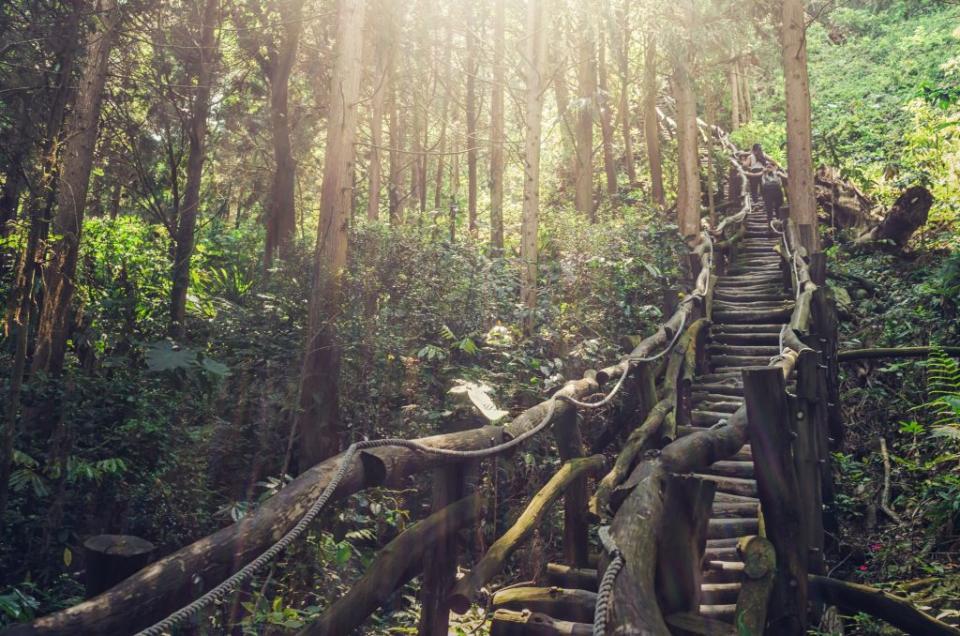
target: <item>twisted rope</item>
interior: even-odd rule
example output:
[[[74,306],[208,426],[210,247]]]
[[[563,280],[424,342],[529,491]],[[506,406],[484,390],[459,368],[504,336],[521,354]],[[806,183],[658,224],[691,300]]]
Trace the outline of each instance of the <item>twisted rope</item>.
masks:
[[[613,595],[613,589],[616,577],[625,565],[625,559],[609,533],[609,526],[601,526],[598,530],[598,535],[603,549],[611,556],[611,560],[607,566],[599,584],[595,608],[593,630],[593,636],[605,636],[608,617]]]

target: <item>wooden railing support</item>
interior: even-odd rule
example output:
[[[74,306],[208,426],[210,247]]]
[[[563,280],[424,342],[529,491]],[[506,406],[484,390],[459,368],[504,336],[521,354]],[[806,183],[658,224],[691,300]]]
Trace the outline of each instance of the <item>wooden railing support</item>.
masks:
[[[564,496],[564,519],[563,552],[565,561],[577,567],[586,567],[589,549],[589,530],[587,476],[586,472],[567,486]],[[556,420],[553,430],[560,458],[564,462],[585,456],[582,437],[579,425],[579,416],[576,410],[570,410]]]
[[[449,531],[444,533],[444,538],[428,549],[424,561],[424,569],[420,594],[421,610],[417,631],[423,636],[448,633],[450,607],[447,598],[450,590],[456,579],[457,561],[457,533]],[[444,466],[433,472],[431,511],[435,513],[468,494],[467,473],[476,473],[478,467],[476,462]],[[470,424],[460,421],[450,426],[448,430],[440,432],[453,432],[470,428]]]
[[[821,574],[824,567],[824,539],[821,459],[825,459],[820,437],[825,424],[819,388],[819,357],[815,351],[807,349],[800,353],[797,361],[796,396],[791,410],[794,417],[797,437],[794,447],[794,459],[798,480],[802,512],[808,543],[808,573]]]
[[[697,611],[700,604],[700,591],[702,579],[702,560],[705,548],[709,520],[717,483],[689,476],[669,476],[664,493],[663,527],[659,535],[657,554],[657,586],[661,611],[665,614]]]
[[[773,587],[776,564],[775,548],[767,539],[756,536],[748,536],[740,539],[738,549],[744,565],[741,587],[737,600],[735,624],[738,628],[738,636],[761,636],[764,632],[770,596]]]
[[[770,608],[767,633],[788,636],[798,636],[806,633],[807,619],[807,545],[806,529],[800,504],[800,490],[791,446],[795,434],[791,420],[791,408],[787,400],[784,377],[780,370],[774,367],[747,369],[743,371],[744,392],[748,422],[747,427],[752,450],[757,484],[767,535],[775,547],[778,566]]]

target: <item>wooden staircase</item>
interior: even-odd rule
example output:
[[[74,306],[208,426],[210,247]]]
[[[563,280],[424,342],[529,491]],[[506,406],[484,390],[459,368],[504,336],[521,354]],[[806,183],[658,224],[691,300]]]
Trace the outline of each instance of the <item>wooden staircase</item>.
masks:
[[[731,416],[744,402],[741,371],[746,367],[767,366],[780,352],[779,335],[784,323],[788,321],[794,305],[793,299],[784,289],[777,235],[771,230],[761,207],[756,206],[746,219],[746,233],[734,260],[717,282],[708,350],[710,372],[699,377],[693,387],[691,423],[694,427],[710,427]],[[705,617],[732,622],[739,592],[742,567],[737,551],[737,542],[741,536],[759,534],[759,502],[750,445],[745,445],[735,456],[716,462],[697,476],[717,482],[717,489],[709,523],[704,563],[706,567],[701,588],[700,613]]]

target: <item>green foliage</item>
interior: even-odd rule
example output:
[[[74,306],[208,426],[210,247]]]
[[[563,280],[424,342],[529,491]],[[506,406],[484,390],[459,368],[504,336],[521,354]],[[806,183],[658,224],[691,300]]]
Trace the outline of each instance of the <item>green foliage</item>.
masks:
[[[741,126],[729,136],[739,148],[751,148],[753,144],[758,143],[762,145],[764,152],[782,166],[786,166],[786,131],[785,124],[781,121],[766,122],[759,120],[754,120]]]

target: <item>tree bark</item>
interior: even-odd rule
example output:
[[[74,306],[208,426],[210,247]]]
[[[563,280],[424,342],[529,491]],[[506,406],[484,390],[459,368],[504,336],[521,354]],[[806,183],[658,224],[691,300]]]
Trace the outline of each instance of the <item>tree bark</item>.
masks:
[[[544,72],[546,65],[546,40],[544,31],[543,0],[529,0],[527,16],[526,85],[525,139],[523,204],[521,227],[521,303],[525,310],[524,329],[528,334],[533,330],[537,300],[538,255],[537,250],[541,138]]]
[[[362,69],[362,45],[365,0],[341,0],[337,32],[337,56],[331,80],[331,99],[321,192],[319,228],[315,256],[313,289],[311,294],[307,335],[299,388],[299,401],[295,424],[300,437],[298,456],[300,466],[310,466],[336,453],[340,447],[339,388],[340,352],[336,337],[336,321],[339,316],[342,277],[347,263],[347,230],[350,199],[350,173],[353,162],[360,77]]]
[[[86,58],[80,76],[80,82],[73,110],[65,126],[66,137],[61,161],[56,216],[53,220],[53,231],[58,237],[42,269],[42,276],[45,292],[39,319],[32,369],[56,376],[61,373],[66,350],[69,310],[75,288],[75,278],[85,204],[97,136],[101,104],[107,76],[109,55],[116,38],[120,15],[114,0],[97,0],[98,27],[89,34],[86,45]]]
[[[389,83],[390,96],[389,113],[389,137],[390,141],[389,164],[390,182],[388,188],[389,219],[391,225],[397,225],[402,221],[403,211],[403,181],[404,161],[401,151],[404,145],[404,131],[399,115],[399,98],[398,91],[393,78],[393,69],[391,68]]]
[[[479,64],[477,56],[477,45],[474,30],[479,27],[477,20],[478,15],[473,6],[474,2],[467,2],[465,6],[467,14],[466,53],[466,128],[468,188],[468,233],[471,238],[477,238],[477,206],[478,184],[478,150],[479,140],[477,132],[478,123],[477,76],[479,72]]]
[[[392,3],[388,2],[379,3],[378,10],[384,13],[376,22],[377,41],[375,43],[376,82],[371,107],[371,149],[369,159],[367,220],[378,221],[380,216],[382,169],[383,124],[385,106],[391,78],[391,68],[393,52],[393,18],[391,9]]]
[[[599,103],[604,163],[607,196],[616,196],[618,189],[616,164],[613,149],[613,129],[606,57],[606,43],[605,30],[600,29],[598,48]]]
[[[502,255],[504,244],[503,218],[505,151],[504,120],[504,94],[506,78],[505,57],[505,0],[494,0],[494,35],[493,80],[491,98],[491,115],[490,167],[489,178],[490,200],[491,245],[494,255]]]
[[[811,111],[806,47],[805,6],[803,0],[783,0],[781,21],[782,63],[785,82],[786,123],[787,133],[787,160],[789,176],[787,190],[791,216],[797,224],[811,226],[815,230],[807,235],[803,244],[809,256],[820,251],[819,235],[816,231],[817,216],[812,155]]]
[[[578,87],[578,102],[576,130],[575,197],[576,209],[592,222],[596,222],[593,198],[593,134],[594,114],[597,103],[597,83],[595,62],[596,50],[596,42],[594,36],[594,26],[589,7],[584,3],[580,3],[578,13],[579,40],[577,65]]]
[[[172,274],[173,280],[170,311],[170,335],[175,338],[183,337],[187,293],[189,286],[191,260],[195,245],[195,232],[200,202],[200,192],[206,149],[207,120],[209,115],[216,51],[216,27],[219,20],[219,0],[204,0],[202,12],[194,5],[198,12],[195,18],[199,24],[199,40],[195,67],[192,74],[196,82],[196,86],[192,101],[187,134],[189,142],[185,190],[175,238],[174,260]]]
[[[857,244],[866,244],[872,242],[887,242],[896,249],[901,250],[906,247],[910,239],[916,231],[926,223],[928,216],[929,210],[934,200],[933,195],[924,186],[913,186],[901,193],[880,224],[872,228],[856,239]]]
[[[735,61],[730,64],[728,71],[728,83],[730,87],[731,117],[731,121],[730,132],[736,131],[741,126],[740,99],[738,74],[737,69],[739,62]]]
[[[295,177],[296,165],[291,148],[288,99],[289,95],[289,81],[293,66],[296,60],[302,26],[303,0],[280,0],[279,7],[282,33],[276,57],[271,66],[268,78],[270,89],[270,116],[275,167],[271,189],[271,197],[267,207],[267,227],[264,258],[265,265],[269,266],[276,253],[283,260],[289,259],[296,226],[295,197]]]
[[[665,193],[663,180],[658,117],[656,105],[658,89],[656,55],[657,46],[655,33],[650,29],[646,35],[646,44],[644,54],[644,121],[645,137],[651,181],[651,195],[655,203],[662,207],[666,205]]]
[[[697,146],[698,129],[697,124],[696,101],[691,73],[691,56],[689,46],[681,46],[673,61],[673,86],[677,107],[678,165],[678,195],[677,206],[679,231],[684,239],[691,240],[699,235],[700,225],[701,191],[699,173],[699,158]]]
[[[623,139],[624,151],[623,159],[624,167],[629,183],[633,186],[637,181],[631,130],[631,118],[629,94],[630,80],[630,73],[629,62],[631,34],[629,23],[630,3],[625,0],[612,15],[615,19],[610,25],[610,32],[613,46],[616,52],[619,81],[620,86],[618,110],[618,117]]]

